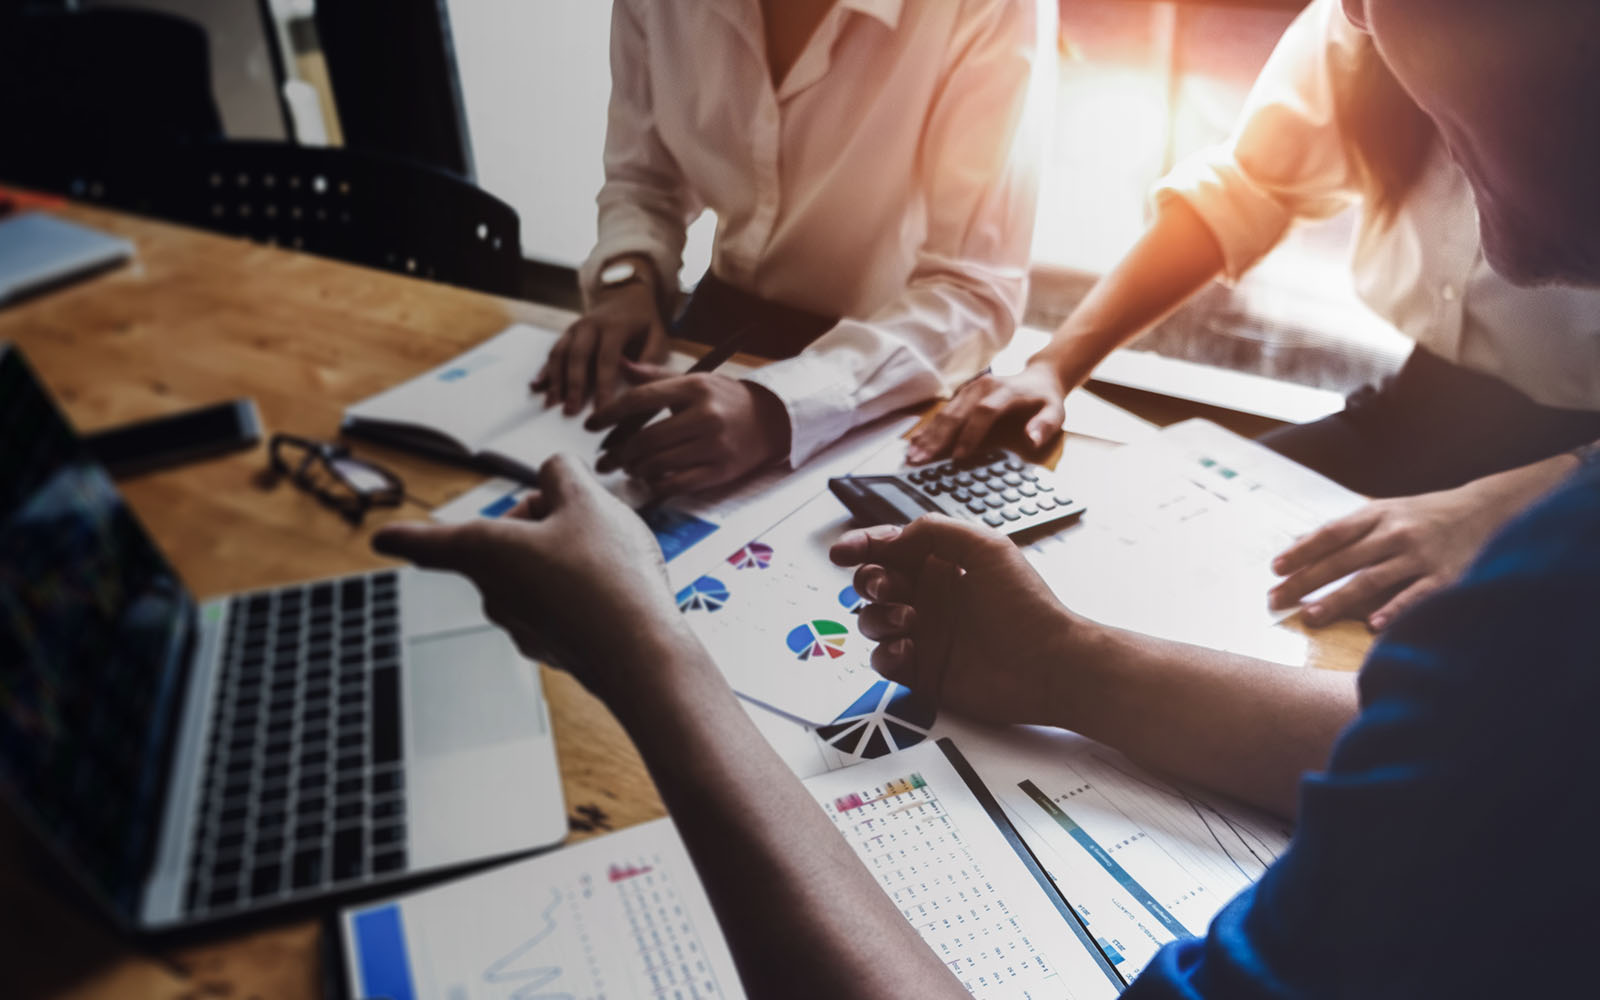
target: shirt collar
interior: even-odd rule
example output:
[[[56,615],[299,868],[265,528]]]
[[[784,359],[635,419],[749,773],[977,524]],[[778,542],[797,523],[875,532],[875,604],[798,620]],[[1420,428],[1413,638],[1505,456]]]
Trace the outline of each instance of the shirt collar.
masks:
[[[903,0],[838,0],[838,7],[858,12],[876,18],[891,30],[897,27],[903,6]]]

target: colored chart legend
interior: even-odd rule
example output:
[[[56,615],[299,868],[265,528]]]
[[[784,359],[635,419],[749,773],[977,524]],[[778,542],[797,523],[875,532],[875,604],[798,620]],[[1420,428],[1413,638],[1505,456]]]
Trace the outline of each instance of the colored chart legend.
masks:
[[[653,867],[628,864],[612,864],[608,870],[608,878],[611,883],[617,883],[653,872]]]
[[[835,799],[835,807],[838,812],[842,813],[863,807],[871,803],[890,799],[913,792],[927,786],[920,774],[914,773],[907,777],[892,780],[885,784],[883,793],[868,798],[855,793]]]
[[[790,631],[786,639],[788,647],[802,661],[821,657],[836,658],[844,655],[848,629],[840,623],[825,619],[818,619],[796,627]]]
[[[721,581],[708,575],[703,575],[681,590],[676,595],[676,601],[681,612],[698,611],[715,612],[726,604],[730,596],[729,588]]]
[[[738,569],[765,569],[769,567],[773,559],[774,551],[771,546],[760,542],[751,542],[728,557],[727,562]]]

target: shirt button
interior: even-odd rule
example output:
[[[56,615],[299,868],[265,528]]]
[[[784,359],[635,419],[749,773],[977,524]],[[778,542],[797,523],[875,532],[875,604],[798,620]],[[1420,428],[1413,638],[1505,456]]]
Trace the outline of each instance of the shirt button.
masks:
[[[1456,300],[1458,294],[1456,288],[1452,285],[1447,284],[1441,287],[1440,294],[1444,301],[1448,302],[1452,302]]]

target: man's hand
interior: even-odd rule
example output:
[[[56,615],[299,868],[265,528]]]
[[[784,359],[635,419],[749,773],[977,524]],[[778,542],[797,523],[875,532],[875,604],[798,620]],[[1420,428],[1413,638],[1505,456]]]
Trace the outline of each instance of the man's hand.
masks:
[[[649,485],[656,496],[694,492],[731,481],[789,453],[790,420],[782,402],[763,387],[714,373],[678,375],[663,369],[624,361],[623,374],[635,385],[592,414],[585,425],[593,431],[611,426],[631,416],[669,409],[671,415],[642,428],[617,450],[603,454],[597,466],[602,473],[619,467]]]
[[[1025,434],[1036,448],[1042,445],[1061,429],[1064,418],[1064,400],[1071,387],[1064,385],[1053,365],[1046,363],[1033,363],[1014,376],[1000,377],[985,374],[964,384],[930,422],[911,436],[907,459],[916,465],[950,454],[958,460],[977,454],[994,425],[1004,416],[1013,415],[1026,419]]]
[[[931,702],[989,722],[1059,723],[1057,693],[1061,671],[1070,670],[1080,634],[1094,626],[1068,613],[1013,544],[999,534],[946,517],[929,514],[904,527],[883,526],[848,532],[831,548],[830,557],[838,565],[859,565],[853,586],[871,602],[858,616],[863,635],[880,642],[871,659],[875,670],[925,696]]]
[[[586,314],[569,326],[557,342],[532,385],[533,390],[545,392],[547,405],[562,404],[567,415],[579,413],[592,394],[598,405],[611,401],[625,355],[650,363],[661,363],[669,355],[666,334],[652,283],[638,281],[603,293]]]
[[[1381,632],[1401,613],[1434,592],[1455,582],[1487,541],[1504,524],[1561,480],[1574,466],[1570,456],[1561,456],[1478,480],[1452,490],[1377,501],[1302,538],[1274,559],[1272,569],[1287,578],[1269,593],[1270,606],[1286,609],[1328,584],[1354,573],[1350,581],[1306,607],[1303,615],[1309,624],[1321,625],[1347,617],[1365,617],[1370,629]]]
[[[376,550],[429,568],[454,571],[469,577],[483,595],[485,615],[506,629],[527,657],[547,660],[571,672],[604,699],[629,686],[622,675],[638,660],[637,651],[626,646],[635,637],[669,639],[686,627],[669,594],[659,547],[640,517],[600,486],[591,473],[566,456],[555,456],[539,470],[540,488],[504,518],[451,525],[408,523],[386,525],[373,538]]]

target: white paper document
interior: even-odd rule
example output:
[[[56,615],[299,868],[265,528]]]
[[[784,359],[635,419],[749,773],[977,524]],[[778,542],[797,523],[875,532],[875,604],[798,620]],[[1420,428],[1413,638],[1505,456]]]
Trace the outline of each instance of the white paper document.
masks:
[[[1366,499],[1258,444],[1200,419],[1168,427],[1155,437],[1081,462],[1066,473],[1089,507],[1080,524],[1034,542],[1027,550],[1031,562],[1067,607],[1096,621],[1159,636],[1297,665],[1305,661],[1304,638],[1272,626],[1292,612],[1269,610],[1266,594],[1280,579],[1271,571],[1272,558],[1304,534],[1361,506]]]
[[[657,997],[727,998],[744,996],[729,952],[686,851],[669,820],[660,820],[394,900],[346,910],[341,917],[348,984],[353,997],[507,1000],[562,996],[587,1000]],[[1114,998],[1119,990],[1115,975],[1032,862],[1007,839],[1006,830],[941,748],[930,744],[909,753],[816,778],[806,785],[830,820],[923,940],[977,998]]]

